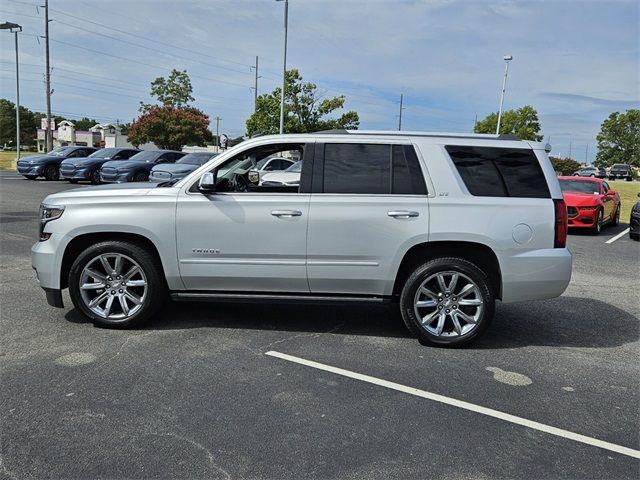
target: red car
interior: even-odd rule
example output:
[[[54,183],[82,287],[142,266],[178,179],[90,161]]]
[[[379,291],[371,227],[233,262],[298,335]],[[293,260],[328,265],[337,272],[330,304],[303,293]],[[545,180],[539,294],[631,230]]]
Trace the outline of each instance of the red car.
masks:
[[[599,233],[604,225],[608,224],[617,225],[620,217],[620,196],[610,188],[607,182],[597,178],[591,178],[567,176],[558,177],[568,213],[568,227],[573,228],[588,228],[595,234]]]

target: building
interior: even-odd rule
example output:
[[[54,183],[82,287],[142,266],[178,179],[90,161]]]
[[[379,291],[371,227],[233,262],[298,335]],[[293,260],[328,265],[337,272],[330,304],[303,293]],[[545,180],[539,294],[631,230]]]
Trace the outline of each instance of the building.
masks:
[[[53,147],[68,146],[90,146],[94,147],[115,146],[131,146],[126,140],[126,136],[121,134],[121,130],[119,126],[111,123],[99,124],[94,125],[89,131],[82,131],[76,130],[75,126],[71,121],[64,120],[57,125],[57,129],[53,130]],[[45,130],[41,128],[37,130],[37,144],[38,152],[45,152],[46,148],[45,141]],[[107,139],[120,138],[120,142],[111,141],[107,142]],[[109,145],[106,143],[114,143]]]

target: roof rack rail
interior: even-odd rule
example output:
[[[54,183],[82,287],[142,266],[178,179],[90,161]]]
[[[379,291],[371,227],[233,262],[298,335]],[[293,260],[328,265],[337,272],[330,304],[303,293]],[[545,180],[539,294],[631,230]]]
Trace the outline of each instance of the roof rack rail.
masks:
[[[397,136],[410,136],[433,137],[444,137],[466,139],[488,139],[493,140],[520,141],[521,139],[515,135],[509,134],[486,134],[464,133],[438,132],[414,131],[380,130],[358,130],[336,129],[313,132],[313,134],[344,135],[374,135]]]

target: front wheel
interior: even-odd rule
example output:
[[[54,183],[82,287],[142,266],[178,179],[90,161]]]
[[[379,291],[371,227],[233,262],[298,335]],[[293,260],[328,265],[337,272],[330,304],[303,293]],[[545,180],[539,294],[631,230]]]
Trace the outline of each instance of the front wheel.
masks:
[[[591,233],[595,235],[597,235],[601,233],[604,220],[603,214],[603,210],[601,208],[598,212],[598,213],[595,225],[592,228]]]
[[[621,205],[618,205],[615,214],[612,219],[612,225],[615,226],[619,226],[620,216]]]
[[[83,251],[72,265],[69,276],[69,290],[73,305],[97,326],[123,328],[138,326],[153,316],[165,302],[167,289],[163,271],[158,259],[148,251],[135,244],[122,241],[105,241],[92,246]]]
[[[147,172],[137,172],[133,177],[133,181],[136,182],[144,182],[148,181],[149,176]]]
[[[96,185],[101,183],[100,174],[99,168],[95,168],[97,169],[92,170],[90,174],[90,183]]]
[[[400,298],[400,307],[403,319],[408,329],[419,339],[420,343],[438,346],[461,346],[469,343],[483,333],[489,325],[493,317],[495,308],[495,296],[488,277],[478,266],[464,259],[453,257],[434,259],[416,267],[403,286]]]
[[[44,175],[45,179],[51,181],[57,181],[59,178],[59,170],[57,166],[55,165],[50,165],[45,168]]]

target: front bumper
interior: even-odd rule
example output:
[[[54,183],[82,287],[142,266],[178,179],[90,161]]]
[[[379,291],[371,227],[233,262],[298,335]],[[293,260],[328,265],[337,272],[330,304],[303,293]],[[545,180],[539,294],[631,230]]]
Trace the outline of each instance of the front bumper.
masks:
[[[572,270],[572,254],[567,248],[554,248],[552,249],[542,249],[534,250],[509,256],[500,255],[500,266],[503,273],[502,284],[502,303],[509,303],[554,298],[560,296],[565,290],[570,282]]]
[[[568,228],[592,228],[596,225],[597,219],[598,210],[581,210],[580,208],[572,207],[568,207],[568,209],[576,209],[574,214],[569,213],[568,218]]]
[[[38,176],[42,175],[43,169],[44,167],[41,165],[21,165],[17,164],[17,170],[19,174],[24,175],[33,175]]]
[[[630,234],[633,235],[640,235],[640,214],[636,215],[632,213],[630,217]]]
[[[132,182],[133,172],[126,172],[114,174],[106,174],[102,172],[100,174],[101,181],[107,183],[119,183]]]
[[[66,170],[68,171],[63,171],[61,167],[60,172],[60,178],[67,180],[74,179],[81,180],[85,180],[89,178],[89,169],[76,169],[72,171]]]

